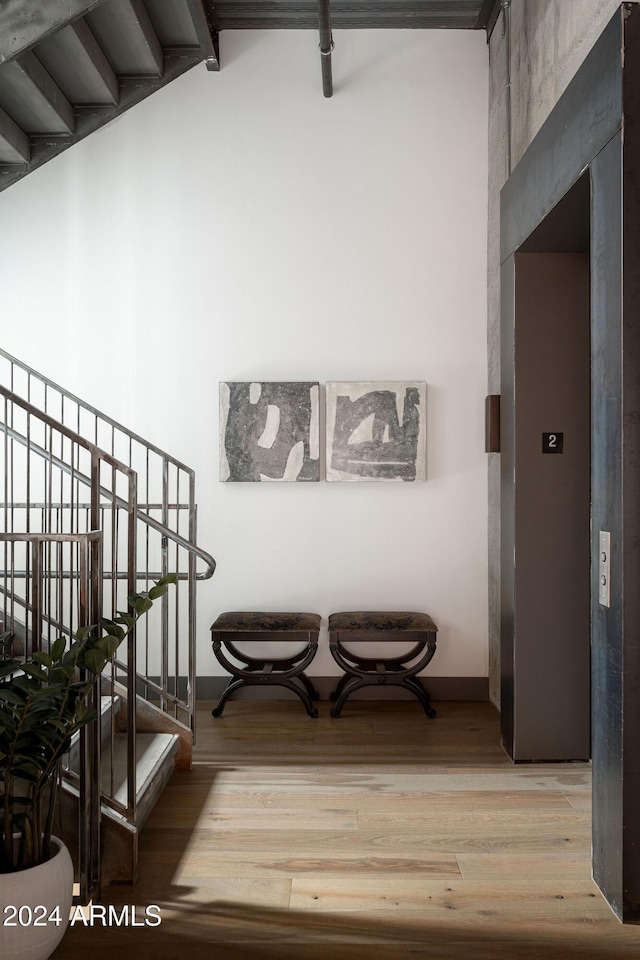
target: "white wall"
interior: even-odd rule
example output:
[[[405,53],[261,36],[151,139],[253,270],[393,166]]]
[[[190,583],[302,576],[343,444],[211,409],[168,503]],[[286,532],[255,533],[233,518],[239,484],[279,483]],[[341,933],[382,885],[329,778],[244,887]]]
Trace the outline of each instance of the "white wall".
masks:
[[[439,647],[429,671],[437,676],[484,676],[487,672],[487,518],[483,410],[486,382],[487,47],[484,32],[406,31],[335,32],[334,98],[323,99],[315,32],[224,32],[219,75],[197,68],[0,196],[0,277],[3,348],[196,468],[200,542],[219,562],[215,578],[199,587],[199,674],[220,673],[210,653],[209,625],[222,609],[305,609],[326,615],[340,609],[413,609],[429,611],[439,627]],[[428,384],[427,482],[421,483],[222,484],[218,480],[218,381],[255,380],[424,380]],[[321,675],[337,672],[325,646],[310,672]]]

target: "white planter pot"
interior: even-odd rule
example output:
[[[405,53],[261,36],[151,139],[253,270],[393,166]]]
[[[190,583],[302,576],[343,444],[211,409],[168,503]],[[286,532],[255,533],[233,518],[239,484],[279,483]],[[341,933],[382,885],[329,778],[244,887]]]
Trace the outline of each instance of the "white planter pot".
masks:
[[[73,895],[74,870],[72,860],[66,847],[58,838],[52,838],[53,857],[43,864],[7,874],[0,874],[0,959],[5,960],[47,960],[56,948],[63,936],[68,925]]]

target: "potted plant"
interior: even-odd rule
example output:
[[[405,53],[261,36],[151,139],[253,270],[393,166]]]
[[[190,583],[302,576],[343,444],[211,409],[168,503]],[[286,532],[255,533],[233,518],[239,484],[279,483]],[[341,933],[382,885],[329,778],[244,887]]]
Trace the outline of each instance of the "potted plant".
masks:
[[[149,591],[129,595],[130,612],[79,630],[71,643],[62,636],[52,644],[49,652],[37,652],[25,663],[10,657],[10,635],[0,635],[0,658],[0,913],[0,955],[8,960],[16,954],[23,960],[43,960],[52,953],[65,932],[72,900],[73,866],[65,844],[51,835],[61,761],[79,730],[95,718],[95,713],[87,704],[88,696],[98,683],[103,668],[135,625],[176,578],[173,573],[159,580]],[[53,874],[53,893],[40,892],[38,886],[47,874]],[[34,940],[34,950],[27,945],[27,935]],[[45,934],[52,934],[52,943],[45,944]]]

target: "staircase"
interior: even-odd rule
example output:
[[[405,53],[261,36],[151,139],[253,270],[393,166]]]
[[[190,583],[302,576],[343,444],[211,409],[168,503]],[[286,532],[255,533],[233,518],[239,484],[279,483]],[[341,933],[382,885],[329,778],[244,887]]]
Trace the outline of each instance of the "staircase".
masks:
[[[4,0],[0,5],[0,190],[5,189],[204,60],[208,70],[219,70],[217,32],[212,28],[213,0]]]
[[[196,544],[195,478],[191,469],[0,350],[0,458],[3,480],[0,507],[0,551],[4,558],[0,574],[0,623],[16,637],[17,651],[29,657],[38,649],[47,649],[59,635],[72,636],[80,627],[127,610],[127,594],[147,590],[161,577],[175,573],[178,584],[157,602],[102,674],[98,720],[84,731],[66,760],[62,809],[63,836],[77,856],[82,899],[86,901],[98,895],[101,883],[115,880],[136,882],[138,833],[175,766],[190,768],[194,726],[196,583],[213,575],[216,561]]]

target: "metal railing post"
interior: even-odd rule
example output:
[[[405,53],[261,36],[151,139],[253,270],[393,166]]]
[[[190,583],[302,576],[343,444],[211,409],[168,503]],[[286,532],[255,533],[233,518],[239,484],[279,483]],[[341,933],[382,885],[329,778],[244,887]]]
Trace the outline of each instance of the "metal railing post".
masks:
[[[79,863],[80,897],[86,903],[100,895],[101,877],[101,840],[100,835],[101,813],[101,695],[99,683],[92,690],[87,706],[97,714],[94,722],[83,727],[80,732],[79,807],[80,811],[79,830]],[[86,626],[97,622],[100,610],[96,593],[97,580],[93,566],[94,562],[100,567],[101,534],[95,531],[82,537],[79,543],[79,625]],[[87,671],[82,671],[85,678]]]
[[[134,627],[128,637],[127,647],[127,802],[129,815],[135,819],[137,790],[136,775],[136,730],[137,726],[136,709],[137,704],[136,631]],[[133,472],[129,479],[127,537],[127,558],[128,570],[127,585],[129,594],[136,592],[137,582],[136,566],[137,560],[137,491],[136,476]]]
[[[42,599],[44,570],[43,565],[43,550],[44,544],[40,539],[32,540],[31,549],[31,639],[29,657],[41,650],[42,630]]]

